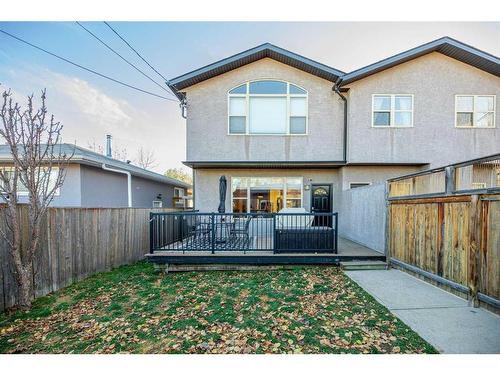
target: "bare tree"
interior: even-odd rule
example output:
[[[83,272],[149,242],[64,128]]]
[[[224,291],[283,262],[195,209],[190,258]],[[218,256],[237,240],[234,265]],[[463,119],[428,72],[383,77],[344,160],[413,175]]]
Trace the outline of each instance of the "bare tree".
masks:
[[[150,149],[146,150],[142,147],[140,147],[137,154],[136,164],[140,166],[141,168],[148,169],[155,168],[157,165],[154,153],[154,151]]]
[[[120,148],[122,149],[117,149],[113,148],[112,151],[112,156],[114,159],[122,161],[127,162],[128,150],[124,147]],[[87,144],[87,148],[93,151],[101,154],[105,154],[103,146],[96,143],[93,139],[92,142],[88,142]]]
[[[6,204],[5,213],[5,230],[0,230],[0,234],[8,244],[9,254],[12,259],[14,276],[19,288],[18,304],[20,308],[25,309],[29,308],[33,299],[34,255],[38,251],[42,221],[46,214],[48,208],[58,190],[63,184],[66,173],[65,169],[74,152],[70,155],[63,152],[61,145],[61,137],[62,125],[54,120],[53,114],[48,120],[46,104],[46,94],[44,89],[41,95],[41,105],[39,109],[34,108],[33,95],[29,96],[26,110],[13,101],[10,91],[4,91],[2,95],[3,100],[0,112],[0,116],[2,123],[0,127],[0,135],[9,147],[12,155],[12,165],[0,169],[0,198]],[[20,190],[28,194],[28,240],[21,241],[21,234],[24,229],[20,216],[18,194]]]

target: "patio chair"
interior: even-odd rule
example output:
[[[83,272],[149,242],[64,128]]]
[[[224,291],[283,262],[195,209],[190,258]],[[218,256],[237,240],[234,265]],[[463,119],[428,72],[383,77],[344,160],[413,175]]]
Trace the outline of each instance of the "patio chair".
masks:
[[[206,216],[200,216],[196,215],[194,219],[194,223],[191,225],[190,230],[190,235],[196,238],[208,236],[211,232],[212,230],[212,226],[210,221],[210,217]]]
[[[249,216],[235,217],[235,218],[231,226],[230,233],[231,238],[233,239],[241,237],[242,238],[246,239],[249,244],[250,238],[249,231],[249,227],[252,217],[253,216],[247,215]]]

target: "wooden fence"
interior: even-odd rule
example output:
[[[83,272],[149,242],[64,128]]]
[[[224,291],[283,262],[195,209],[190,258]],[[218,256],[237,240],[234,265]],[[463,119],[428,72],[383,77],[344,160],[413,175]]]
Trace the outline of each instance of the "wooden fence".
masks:
[[[143,258],[149,250],[149,212],[154,211],[165,212],[173,209],[100,208],[50,208],[43,225],[41,245],[34,262],[35,272],[34,280],[35,288],[35,298],[57,290],[94,273],[104,271],[122,265],[132,263]],[[5,241],[0,238],[0,312],[16,304],[17,288],[11,272],[12,266]],[[20,213],[24,223],[23,227],[27,229],[27,207],[20,207]],[[0,207],[0,225],[4,225],[3,215]],[[29,233],[25,232],[23,236],[26,242]]]
[[[468,295],[472,300],[485,302],[499,309],[500,305],[500,162],[500,154],[489,157],[389,180],[387,239],[388,256],[395,264],[429,277],[440,284],[445,284]],[[402,185],[415,186],[415,180],[422,177],[428,177],[430,191],[402,190]],[[446,177],[442,182],[440,192],[436,192],[433,174],[443,175],[443,170]],[[467,186],[463,187],[463,168],[469,173]],[[472,187],[482,187],[477,190]]]

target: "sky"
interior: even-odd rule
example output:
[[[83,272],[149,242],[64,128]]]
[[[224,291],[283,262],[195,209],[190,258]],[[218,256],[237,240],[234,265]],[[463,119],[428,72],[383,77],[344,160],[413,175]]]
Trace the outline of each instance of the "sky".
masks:
[[[500,22],[383,23],[353,22],[236,22],[232,23],[214,22],[112,22],[111,25],[165,77],[169,79],[266,42],[271,43],[343,71],[348,72],[440,37],[449,36],[500,57]],[[47,109],[64,125],[63,134],[64,141],[86,147],[90,145],[104,145],[106,133],[112,135],[115,149],[127,151],[127,158],[134,161],[140,148],[153,150],[156,162],[153,170],[162,173],[167,169],[181,167],[186,154],[185,145],[186,125],[177,102],[164,100],[132,90],[92,74],[23,44],[0,33],[0,89],[11,89],[15,99],[22,103],[26,102],[25,97],[33,92],[37,96],[43,88],[47,89]],[[21,38],[80,64],[127,83],[161,95],[170,96],[115,55],[74,22],[0,22],[0,28]],[[143,62],[102,22],[84,22],[85,26],[162,85],[164,81]]]

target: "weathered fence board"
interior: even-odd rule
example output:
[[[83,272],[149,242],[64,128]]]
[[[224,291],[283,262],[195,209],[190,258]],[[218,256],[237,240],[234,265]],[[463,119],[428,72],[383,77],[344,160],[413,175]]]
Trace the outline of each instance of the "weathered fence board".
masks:
[[[36,254],[34,262],[35,271],[34,280],[35,285],[34,296],[38,297],[48,294],[94,273],[140,260],[149,250],[149,212],[154,211],[172,211],[172,209],[96,208],[50,208],[43,223],[39,250]],[[17,287],[11,271],[12,267],[6,242],[1,238],[0,243],[0,312],[16,303]],[[23,206],[20,210],[23,226],[22,240],[25,244],[29,237],[27,207]],[[5,226],[2,209],[0,208],[0,225]]]
[[[484,194],[455,197],[418,198],[399,200],[389,200],[388,250],[391,257],[470,288],[472,294],[478,292],[500,300],[500,196]]]

